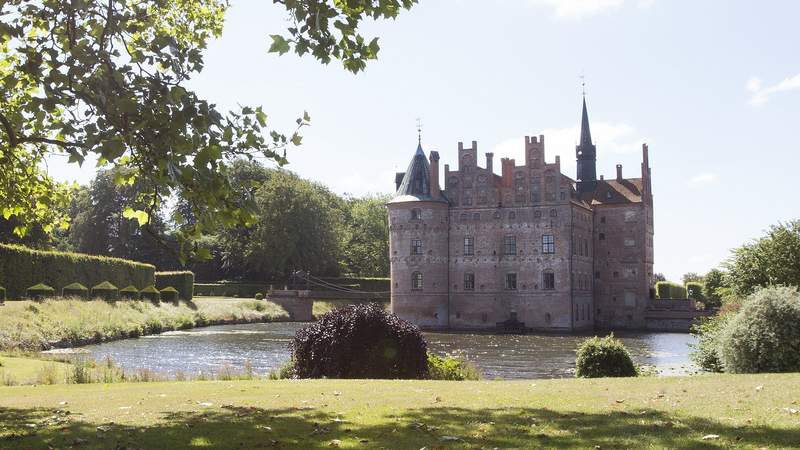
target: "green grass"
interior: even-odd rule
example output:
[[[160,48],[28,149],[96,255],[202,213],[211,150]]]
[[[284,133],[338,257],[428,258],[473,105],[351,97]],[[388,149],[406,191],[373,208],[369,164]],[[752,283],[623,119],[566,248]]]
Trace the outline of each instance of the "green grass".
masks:
[[[52,384],[64,381],[72,365],[61,362],[45,359],[38,359],[29,357],[0,355],[0,386],[5,385],[30,384]]]
[[[156,303],[145,301],[121,300],[116,302],[57,299],[40,302],[26,301],[8,301],[0,310],[0,351],[18,350],[35,351],[56,347],[66,347],[138,336],[178,329],[186,329],[198,326],[227,323],[237,323],[288,320],[290,316],[283,308],[273,303],[246,299],[234,299],[207,297],[192,302]]]
[[[637,448],[792,448],[800,444],[800,413],[800,378],[798,374],[769,375],[712,375],[689,377],[621,379],[591,379],[465,382],[409,381],[315,380],[174,382],[62,386],[0,387],[0,448],[65,448],[73,445],[83,448],[253,448],[316,449],[331,448],[386,449],[455,448]]]

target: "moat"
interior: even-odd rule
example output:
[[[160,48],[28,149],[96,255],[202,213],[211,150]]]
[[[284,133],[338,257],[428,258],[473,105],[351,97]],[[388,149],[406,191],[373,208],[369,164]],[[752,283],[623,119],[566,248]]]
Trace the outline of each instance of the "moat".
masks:
[[[174,332],[86,347],[91,357],[99,361],[109,356],[126,370],[149,369],[161,374],[173,376],[179,372],[188,375],[213,374],[226,365],[240,371],[248,360],[257,374],[263,374],[277,368],[289,359],[288,345],[296,330],[305,324],[299,323],[268,323],[264,324],[229,325]],[[460,352],[482,370],[486,379],[531,379],[573,377],[575,349],[584,336],[548,334],[502,335],[459,333],[424,333],[431,350],[438,353]],[[639,363],[653,366],[663,375],[685,375],[697,370],[688,360],[689,344],[694,342],[692,335],[677,333],[617,333]]]

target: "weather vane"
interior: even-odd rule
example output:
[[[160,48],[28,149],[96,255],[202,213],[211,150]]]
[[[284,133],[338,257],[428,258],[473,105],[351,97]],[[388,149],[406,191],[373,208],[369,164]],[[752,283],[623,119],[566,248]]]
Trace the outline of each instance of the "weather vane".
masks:
[[[421,146],[421,137],[422,125],[421,120],[418,116],[417,120],[416,118],[417,124],[418,138],[418,142]]]
[[[583,73],[580,76],[581,81],[582,93],[582,94],[584,98],[586,94],[585,85],[585,77]]]

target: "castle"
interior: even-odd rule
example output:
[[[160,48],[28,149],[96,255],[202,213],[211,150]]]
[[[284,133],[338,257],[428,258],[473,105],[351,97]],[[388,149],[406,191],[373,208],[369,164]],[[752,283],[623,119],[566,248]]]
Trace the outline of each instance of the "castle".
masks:
[[[391,306],[393,313],[424,328],[489,329],[504,321],[523,322],[528,329],[567,331],[591,329],[643,329],[649,300],[653,297],[653,202],[647,144],[643,145],[640,177],[624,179],[621,165],[617,165],[614,179],[596,175],[596,147],[591,138],[586,102],[584,97],[579,143],[576,147],[577,169],[576,180],[561,173],[560,158],[549,164],[545,157],[544,136],[524,138],[525,160],[521,166],[508,157],[501,160],[501,175],[494,174],[493,153],[486,153],[485,167],[479,167],[476,141],[469,149],[459,142],[457,169],[444,165],[444,191],[440,187],[439,154],[432,150],[427,159],[420,142],[406,172],[396,174],[396,195],[388,204],[391,271]]]

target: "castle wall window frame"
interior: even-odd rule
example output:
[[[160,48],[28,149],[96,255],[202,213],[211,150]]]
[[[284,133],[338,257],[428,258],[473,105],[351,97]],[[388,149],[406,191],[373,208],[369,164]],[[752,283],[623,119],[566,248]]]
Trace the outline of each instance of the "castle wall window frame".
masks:
[[[471,236],[466,236],[464,239],[464,247],[463,252],[464,256],[474,256],[474,238]]]
[[[411,220],[421,220],[422,218],[422,213],[421,209],[417,208],[413,208],[411,211]]]
[[[423,255],[423,247],[422,240],[420,239],[412,239],[411,242],[411,255]]]
[[[516,237],[513,235],[505,235],[504,238],[504,243],[503,247],[504,251],[504,255],[517,255],[516,242]]]
[[[555,254],[555,240],[553,235],[542,235],[542,254]]]
[[[475,287],[475,274],[473,273],[465,273],[464,276],[464,290],[467,291],[473,291]]]
[[[555,290],[555,273],[551,270],[547,270],[543,271],[542,276],[542,285],[544,290]]]
[[[505,277],[505,289],[508,290],[517,290],[517,274],[515,273],[507,273]]]
[[[420,272],[414,272],[412,273],[411,284],[411,289],[415,291],[419,291],[423,289],[423,274]]]

